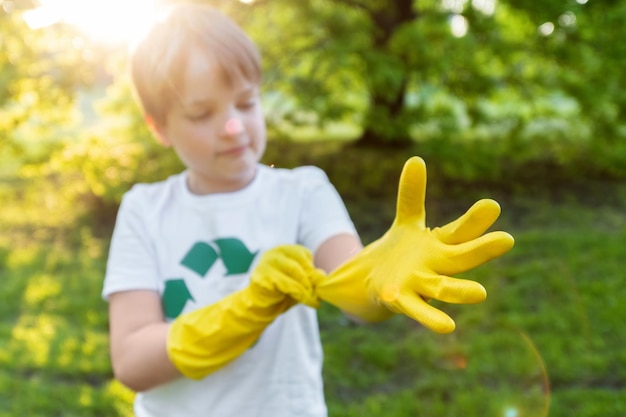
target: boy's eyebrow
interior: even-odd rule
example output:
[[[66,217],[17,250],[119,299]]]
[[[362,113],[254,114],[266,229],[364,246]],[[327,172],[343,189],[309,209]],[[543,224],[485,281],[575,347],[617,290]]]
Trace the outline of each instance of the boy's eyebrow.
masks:
[[[181,103],[184,108],[202,107],[206,107],[214,105],[215,100],[208,98],[192,98],[185,100],[181,100]],[[237,97],[247,97],[253,95],[259,94],[259,88],[255,86],[251,86],[249,87],[244,87],[241,91],[237,93]]]
[[[250,86],[242,89],[238,94],[238,96],[245,96],[254,95],[258,93],[259,92],[259,88],[255,86]]]
[[[213,105],[214,101],[210,99],[204,99],[200,98],[202,99],[192,99],[185,101],[181,101],[182,106],[185,108],[201,107],[205,107]]]

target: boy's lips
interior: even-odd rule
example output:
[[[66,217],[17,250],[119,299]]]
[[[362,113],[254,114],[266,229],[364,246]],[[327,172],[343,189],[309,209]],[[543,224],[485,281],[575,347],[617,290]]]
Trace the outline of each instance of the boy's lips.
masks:
[[[246,152],[246,150],[250,147],[247,145],[240,145],[242,146],[238,146],[227,149],[218,153],[218,155],[223,156],[228,156],[232,157],[235,156],[239,156]]]

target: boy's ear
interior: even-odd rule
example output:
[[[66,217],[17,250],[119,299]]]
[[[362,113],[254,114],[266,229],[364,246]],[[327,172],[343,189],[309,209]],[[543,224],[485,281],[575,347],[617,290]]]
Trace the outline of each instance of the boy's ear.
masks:
[[[152,116],[146,114],[144,117],[146,123],[152,133],[158,141],[158,142],[167,147],[171,146],[171,143],[165,134],[165,130],[162,125],[158,123],[154,120]]]

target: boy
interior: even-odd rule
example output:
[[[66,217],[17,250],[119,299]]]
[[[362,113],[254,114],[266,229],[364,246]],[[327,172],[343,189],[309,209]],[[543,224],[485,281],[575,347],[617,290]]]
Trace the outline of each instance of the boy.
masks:
[[[394,312],[404,313],[442,332],[450,332],[449,322],[424,301],[432,297],[452,302],[480,302],[484,289],[477,283],[432,286],[414,285],[413,272],[420,268],[440,281],[439,273],[468,269],[505,252],[513,243],[501,245],[503,236],[478,243],[473,242],[495,221],[496,214],[475,227],[475,215],[467,215],[434,237],[423,226],[423,209],[418,209],[418,221],[409,228],[411,239],[398,238],[406,222],[394,223],[389,235],[362,251],[360,240],[341,200],[323,172],[311,166],[290,170],[274,169],[258,164],[267,143],[259,90],[261,74],[259,53],[251,41],[234,23],[215,10],[203,5],[179,4],[154,25],[132,52],[131,67],[136,93],[154,136],[165,146],[172,146],[187,170],[160,183],[135,185],[123,198],[112,240],[103,293],[109,304],[111,356],[115,377],[138,393],[135,400],[136,417],[174,416],[273,416],[326,417],[321,375],[322,355],[315,308],[321,298],[366,321],[384,320]],[[448,251],[426,248],[418,263],[400,262],[402,268],[380,269],[380,260],[392,254],[401,256],[416,238],[420,242],[470,243],[461,252],[490,252],[477,261],[459,260],[466,268],[450,267]],[[411,178],[426,178],[421,165],[413,161],[401,188],[399,213],[416,202],[411,196]],[[441,271],[431,274],[429,261],[442,258]],[[502,248],[493,251],[494,241]]]

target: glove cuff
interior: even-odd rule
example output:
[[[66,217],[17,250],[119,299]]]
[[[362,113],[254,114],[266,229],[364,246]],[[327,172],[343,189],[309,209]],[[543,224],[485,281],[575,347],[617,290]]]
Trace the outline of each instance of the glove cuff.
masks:
[[[247,288],[227,296],[216,303],[179,316],[170,326],[167,341],[167,352],[171,361],[182,374],[192,379],[200,379],[224,366],[244,353],[261,335],[267,326],[277,317],[295,304],[290,298],[283,296],[282,299],[275,297],[271,291]]]

